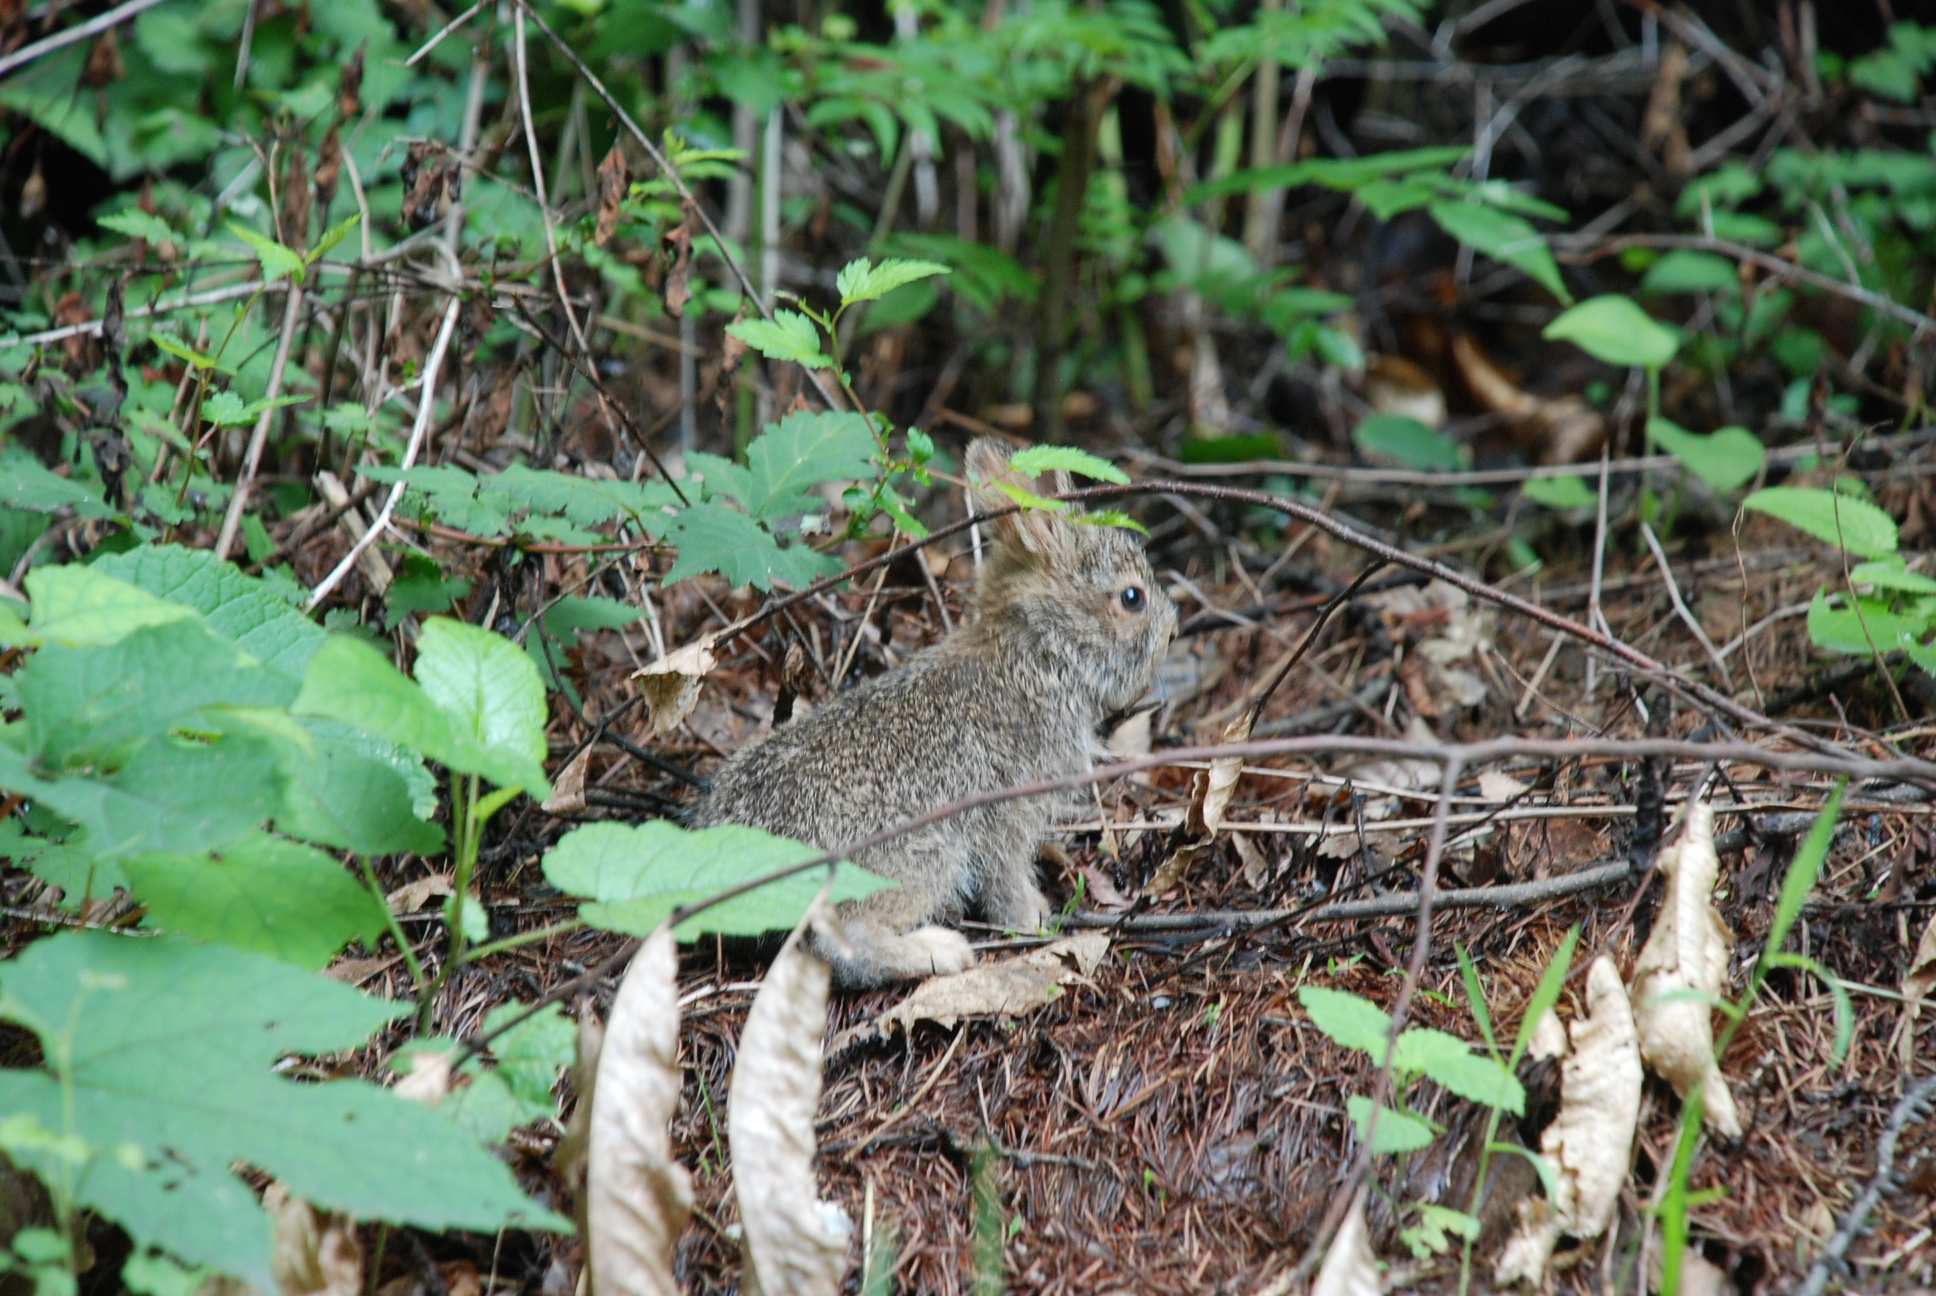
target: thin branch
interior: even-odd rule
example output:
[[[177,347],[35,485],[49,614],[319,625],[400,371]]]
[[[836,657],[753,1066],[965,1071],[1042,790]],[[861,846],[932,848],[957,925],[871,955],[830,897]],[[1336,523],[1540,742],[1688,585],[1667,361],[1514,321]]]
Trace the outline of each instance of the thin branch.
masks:
[[[1813,1262],[1797,1292],[1797,1296],[1821,1296],[1827,1285],[1832,1269],[1842,1267],[1841,1258],[1863,1227],[1868,1217],[1883,1196],[1894,1189],[1896,1176],[1895,1156],[1899,1139],[1906,1128],[1923,1119],[1936,1099],[1936,1074],[1920,1080],[1906,1092],[1894,1109],[1878,1142],[1874,1175],[1850,1208],[1842,1223]]]
[[[99,16],[24,47],[0,59],[0,78],[45,55],[108,30],[165,1],[163,0],[126,0],[126,2]]]
[[[262,411],[252,432],[241,469],[213,551],[217,561],[225,560],[235,540],[271,426],[279,414],[282,406],[275,403],[280,393],[295,334],[301,318],[304,296],[300,282],[292,277],[287,288],[285,311],[265,394],[268,405]]]
[[[1672,605],[1677,615],[1698,641],[1724,682],[1732,690],[1732,681],[1724,660],[1705,631],[1686,604],[1672,572],[1671,566],[1651,526],[1644,521],[1640,524],[1643,538],[1649,547],[1661,573]]]

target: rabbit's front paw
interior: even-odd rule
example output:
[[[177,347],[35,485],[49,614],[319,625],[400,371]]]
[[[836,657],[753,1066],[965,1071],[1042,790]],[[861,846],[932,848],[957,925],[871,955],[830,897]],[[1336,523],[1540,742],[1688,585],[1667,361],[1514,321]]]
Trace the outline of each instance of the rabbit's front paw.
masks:
[[[960,972],[973,965],[975,956],[966,937],[952,929],[931,925],[915,929],[903,935],[909,971],[915,975],[944,975]]]

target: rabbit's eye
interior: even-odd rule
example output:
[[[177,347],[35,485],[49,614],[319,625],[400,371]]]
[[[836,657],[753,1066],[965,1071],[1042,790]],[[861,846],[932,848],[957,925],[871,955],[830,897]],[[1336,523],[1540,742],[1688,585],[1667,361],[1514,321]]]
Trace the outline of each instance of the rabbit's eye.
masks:
[[[1133,613],[1139,613],[1145,609],[1145,593],[1140,587],[1132,585],[1125,588],[1120,595],[1120,603],[1127,610]]]

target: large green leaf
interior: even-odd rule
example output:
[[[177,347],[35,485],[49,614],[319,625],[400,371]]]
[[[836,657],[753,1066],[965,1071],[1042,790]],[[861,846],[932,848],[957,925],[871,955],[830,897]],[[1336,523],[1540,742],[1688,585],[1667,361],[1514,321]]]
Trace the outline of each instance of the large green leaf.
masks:
[[[1569,340],[1608,365],[1657,369],[1665,366],[1678,351],[1682,340],[1677,330],[1655,321],[1624,295],[1602,295],[1583,302],[1563,313],[1543,330],[1542,336],[1548,340]]]
[[[540,769],[516,753],[481,746],[437,706],[423,689],[395,669],[375,648],[351,636],[332,636],[313,656],[292,709],[300,716],[325,718],[380,737],[462,773],[477,773],[505,787],[546,788]]]
[[[200,612],[211,628],[269,666],[300,679],[311,657],[327,637],[326,632],[258,579],[247,576],[233,564],[216,559],[212,552],[171,545],[139,546],[122,554],[105,556],[93,563],[94,570],[127,582],[158,597]]]
[[[1440,201],[1429,204],[1429,212],[1437,224],[1451,237],[1500,262],[1517,267],[1563,302],[1573,301],[1562,280],[1557,265],[1541,234],[1525,220],[1492,207],[1459,201]]]
[[[753,518],[769,522],[781,517],[811,511],[819,502],[807,493],[812,485],[869,478],[877,446],[867,418],[849,411],[798,412],[767,428],[748,448],[747,493],[742,501]]]
[[[544,685],[528,655],[500,634],[441,616],[424,622],[414,673],[426,696],[446,715],[454,728],[484,750],[500,752],[539,771],[534,787],[542,783],[542,765],[547,752],[544,733],[548,712]]]
[[[1929,629],[1927,616],[1899,613],[1879,599],[1862,598],[1852,607],[1845,596],[1838,596],[1838,604],[1830,604],[1827,589],[1818,590],[1807,613],[1807,626],[1812,642],[1821,648],[1840,653],[1868,656],[1875,652],[1887,653],[1897,648],[1903,640],[1916,641]]]
[[[97,492],[51,471],[23,447],[15,446],[0,453],[0,506],[43,512],[72,507],[84,518],[110,517],[114,511],[103,502]]]
[[[1681,461],[1684,466],[1718,494],[1723,495],[1753,479],[1760,471],[1766,456],[1762,443],[1744,427],[1728,426],[1706,435],[1688,432],[1669,420],[1659,417],[1648,420],[1647,430],[1650,437]]]
[[[1035,478],[1046,472],[1062,471],[1117,484],[1129,484],[1129,476],[1114,464],[1074,447],[1046,445],[1037,445],[1018,451],[1011,457],[1010,466],[1017,471]]]
[[[76,646],[113,643],[140,628],[194,618],[194,611],[164,600],[86,565],[35,568],[24,579],[31,606],[31,626],[0,633],[0,643],[35,645],[51,642]]]
[[[1743,502],[1743,507],[1773,516],[1821,541],[1866,558],[1878,558],[1898,552],[1898,530],[1894,521],[1874,504],[1823,488],[1769,487],[1753,492]]]
[[[277,828],[294,836],[367,855],[403,852],[431,854],[443,847],[444,833],[422,817],[436,812],[435,785],[420,760],[383,739],[326,719],[306,718],[302,723],[310,741],[307,751],[293,743],[282,747],[281,764],[287,783]]]
[[[114,768],[132,745],[180,728],[209,729],[226,727],[217,710],[240,707],[279,708],[295,699],[296,681],[247,660],[233,644],[215,635],[197,616],[141,628],[112,643],[73,647],[55,643],[42,648],[16,677],[29,728],[31,749],[41,767],[51,771],[75,764]]]
[[[798,589],[843,570],[839,559],[818,553],[801,543],[784,548],[751,518],[720,505],[700,504],[681,512],[674,529],[679,559],[661,580],[668,585],[690,576],[717,570],[734,585],[751,585],[762,590],[771,590],[777,581]]]
[[[269,1221],[231,1167],[240,1161],[278,1177],[303,1199],[359,1217],[432,1229],[460,1228],[487,1233],[509,1226],[565,1229],[569,1224],[522,1197],[505,1166],[430,1111],[359,1080],[300,1083],[272,1073],[279,1058],[352,1049],[404,1010],[261,955],[173,938],[137,939],[79,931],[40,940],[0,970],[0,1015],[35,1032],[50,1070],[0,1070],[0,1110],[33,1116],[49,1129],[74,1134],[98,1153],[79,1185],[80,1200],[123,1226],[138,1243],[159,1247],[191,1265],[208,1264],[271,1291]],[[44,1177],[55,1171],[46,1155],[22,1155]]]
[[[588,824],[569,832],[545,857],[543,867],[547,880],[560,889],[596,902],[581,906],[581,916],[595,926],[642,936],[653,930],[675,907],[692,904],[823,852],[799,842],[738,824],[687,830],[662,819],[635,826],[607,823]],[[827,878],[824,865],[756,889],[694,917],[675,930],[680,939],[691,939],[705,932],[752,935],[794,926]],[[832,894],[835,901],[857,899],[894,884],[852,865],[839,867]]]
[[[148,907],[147,922],[164,930],[263,954],[308,969],[322,968],[349,940],[361,937],[372,943],[386,930],[385,914],[366,888],[331,857],[309,847],[258,832],[208,855],[142,855],[121,863],[136,896]]]
[[[1380,1107],[1376,1127],[1372,1135],[1372,1153],[1381,1155],[1414,1152],[1429,1146],[1437,1134],[1431,1125],[1416,1116]],[[1370,1099],[1360,1094],[1347,1097],[1347,1112],[1361,1139],[1365,1137],[1370,1121],[1372,1106]]]

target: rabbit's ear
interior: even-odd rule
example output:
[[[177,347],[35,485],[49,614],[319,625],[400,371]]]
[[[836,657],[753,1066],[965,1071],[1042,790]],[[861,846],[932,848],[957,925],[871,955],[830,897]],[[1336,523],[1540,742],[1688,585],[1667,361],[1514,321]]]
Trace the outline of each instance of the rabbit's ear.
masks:
[[[1068,475],[1059,469],[1035,479],[1012,468],[1008,448],[992,437],[982,437],[969,444],[965,463],[983,507],[992,510],[1012,507],[1019,502],[1000,488],[1005,486],[1032,496],[1045,497],[1070,490]],[[1043,557],[1054,556],[1069,545],[1071,529],[1061,515],[1041,510],[1027,509],[996,519],[992,525],[999,541]]]

